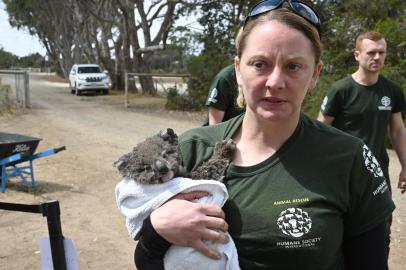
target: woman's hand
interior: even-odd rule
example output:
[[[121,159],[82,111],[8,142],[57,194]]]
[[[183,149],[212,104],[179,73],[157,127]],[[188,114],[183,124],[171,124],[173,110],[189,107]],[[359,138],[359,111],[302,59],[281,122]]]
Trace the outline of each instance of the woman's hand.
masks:
[[[178,195],[151,213],[151,222],[156,232],[168,241],[176,245],[192,247],[203,254],[213,259],[220,259],[220,255],[214,250],[209,249],[203,240],[209,240],[220,243],[227,243],[229,239],[223,232],[228,230],[228,224],[224,221],[225,215],[221,208],[214,205],[195,203],[189,201],[208,195],[204,192],[192,192]]]

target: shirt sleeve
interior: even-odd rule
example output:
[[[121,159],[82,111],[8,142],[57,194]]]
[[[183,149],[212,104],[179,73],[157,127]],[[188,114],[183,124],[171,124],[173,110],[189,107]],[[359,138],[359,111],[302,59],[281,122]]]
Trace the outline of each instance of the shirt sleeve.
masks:
[[[372,229],[358,236],[347,239],[344,239],[343,247],[346,265],[346,270],[356,270],[360,269],[377,270],[388,270],[388,253],[389,237],[386,223],[381,223]]]
[[[356,150],[356,152],[351,173],[351,178],[349,184],[350,199],[349,208],[345,218],[345,227],[346,235],[350,236],[355,236],[363,233],[383,222],[390,216],[395,207],[392,200],[388,184],[383,172],[377,160],[368,147],[360,142],[360,146]]]
[[[153,227],[150,220],[150,216],[144,220],[140,236],[134,255],[134,261],[137,269],[154,270],[164,270],[164,258],[166,251],[170,248],[171,244],[157,233]]]
[[[213,107],[220,110],[225,111],[229,105],[227,95],[231,95],[229,91],[232,91],[233,87],[226,78],[221,76],[222,77],[216,77],[212,84],[211,84],[208,96],[205,105],[211,107]]]
[[[394,94],[395,97],[394,106],[392,109],[392,113],[403,112],[405,112],[406,110],[406,101],[405,96],[401,88],[400,87],[395,89]]]
[[[338,92],[339,89],[333,85],[327,92],[322,102],[320,109],[323,114],[329,116],[335,117],[340,113],[341,103],[341,99],[339,91]]]

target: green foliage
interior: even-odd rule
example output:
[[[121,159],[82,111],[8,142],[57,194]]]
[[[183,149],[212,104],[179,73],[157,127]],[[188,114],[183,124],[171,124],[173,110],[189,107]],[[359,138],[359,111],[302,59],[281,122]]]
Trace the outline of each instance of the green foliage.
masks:
[[[308,115],[313,118],[317,118],[320,108],[320,106],[325,95],[328,89],[333,82],[338,79],[336,76],[328,75],[324,74],[326,75],[321,75],[316,88],[308,95],[307,96],[304,102],[302,107],[302,111],[306,113]]]
[[[208,50],[198,56],[193,56],[188,63],[187,67],[191,77],[188,83],[188,92],[190,96],[196,103],[200,105],[199,107],[203,108],[209,89],[211,83],[217,73],[224,67],[231,63],[230,59],[222,55],[215,54],[215,52]]]
[[[50,65],[50,63],[44,60],[46,59],[38,53],[31,54],[27,56],[23,57],[19,57],[9,52],[3,50],[3,48],[0,48],[0,69],[8,69],[16,67],[26,68],[31,67],[37,68],[46,67]]]
[[[251,6],[256,0],[231,0],[219,1],[203,0],[196,3],[189,3],[183,11],[183,14],[195,12],[198,7],[200,16],[197,20],[203,28],[203,32],[194,34],[194,40],[190,35],[184,35],[182,40],[189,40],[197,41],[204,45],[199,55],[192,55],[187,62],[187,73],[191,74],[191,78],[188,83],[188,94],[198,108],[205,108],[204,104],[207,96],[210,85],[216,74],[224,67],[230,64],[234,60],[235,52],[235,38],[241,22],[248,11],[249,6]]]
[[[152,70],[156,71],[163,73],[186,73],[186,62],[188,57],[184,53],[185,51],[183,47],[176,45],[170,45],[164,50],[158,51],[150,56],[149,60]]]
[[[201,104],[195,101],[191,96],[187,95],[181,95],[179,94],[177,89],[175,88],[169,88],[167,94],[167,103],[165,104],[165,108],[169,110],[173,110],[194,111],[198,111],[202,109]]]
[[[380,0],[312,0],[323,19],[322,41],[324,45],[323,62],[325,67],[321,76],[317,87],[312,95],[307,97],[303,105],[303,111],[313,117],[317,116],[324,94],[333,82],[356,71],[358,65],[353,56],[356,37],[360,32],[374,30],[383,33],[388,43],[388,52],[386,64],[382,74],[398,83],[406,90],[406,43],[405,39],[406,25],[406,2],[402,0],[388,0],[384,3]],[[203,14],[199,22],[204,26],[204,31],[198,35],[198,39],[203,43],[204,48],[200,55],[192,57],[188,65],[188,71],[193,77],[189,85],[189,90],[194,99],[204,103],[211,80],[220,69],[231,62],[235,53],[234,40],[239,24],[248,11],[248,7],[258,1],[238,1],[229,0],[225,1],[203,1],[201,8]],[[238,4],[243,3],[243,7]]]
[[[18,61],[18,57],[11,53],[3,50],[3,48],[0,48],[0,69],[9,69],[12,67],[17,65]]]
[[[8,85],[3,85],[0,80],[0,114],[1,114],[10,110],[11,108],[11,106],[9,98],[10,86]]]
[[[47,63],[46,62],[44,57],[38,53],[34,53],[24,57],[19,58],[19,65],[22,67],[34,67],[36,68],[45,67]]]

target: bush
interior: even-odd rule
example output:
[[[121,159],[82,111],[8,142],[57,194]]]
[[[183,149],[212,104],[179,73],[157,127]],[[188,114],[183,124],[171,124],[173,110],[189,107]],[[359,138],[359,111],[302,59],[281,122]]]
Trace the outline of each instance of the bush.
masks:
[[[11,106],[9,97],[10,87],[11,86],[6,85],[2,85],[0,82],[0,114],[11,110]]]
[[[201,106],[200,102],[196,102],[191,96],[187,94],[183,95],[180,95],[177,89],[172,87],[173,88],[168,88],[167,93],[167,101],[165,105],[165,108],[169,110],[173,110],[194,111],[198,111],[202,109],[202,104]]]
[[[315,119],[318,115],[322,101],[328,89],[331,85],[336,79],[336,78],[330,75],[321,75],[317,85],[316,87],[311,94],[307,95],[307,96],[303,104],[302,111],[310,117]]]

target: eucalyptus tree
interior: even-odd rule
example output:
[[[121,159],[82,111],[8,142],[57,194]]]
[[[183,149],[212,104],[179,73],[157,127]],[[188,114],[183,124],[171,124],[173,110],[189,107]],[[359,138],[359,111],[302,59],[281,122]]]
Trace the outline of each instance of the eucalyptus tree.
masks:
[[[70,22],[73,20],[68,8],[63,0],[45,1],[47,0],[4,0],[9,17],[10,24],[15,27],[27,29],[31,35],[36,35],[40,40],[44,46],[58,73],[62,75],[66,75],[72,63],[70,55],[70,49],[73,39]]]
[[[201,30],[194,33],[196,41],[202,44],[202,49],[199,55],[190,58],[188,69],[192,76],[189,84],[190,94],[194,100],[198,100],[199,103],[203,104],[209,88],[211,81],[219,70],[225,66],[233,62],[235,54],[235,38],[243,20],[251,6],[258,0],[225,0],[221,1],[211,0],[188,0],[182,7],[180,15],[184,16],[192,14],[201,26]]]
[[[137,0],[56,0],[51,1],[45,0],[4,0],[11,25],[20,28],[26,28],[32,35],[36,35],[43,44],[60,74],[66,77],[71,66],[76,62],[96,62],[101,64],[110,71],[114,83],[119,86],[123,85],[123,74],[127,71],[134,71],[144,73],[150,73],[149,56],[159,49],[165,49],[169,32],[173,24],[176,7],[183,0],[151,0],[147,1]],[[143,91],[152,94],[157,93],[151,78],[142,77],[141,84]]]

